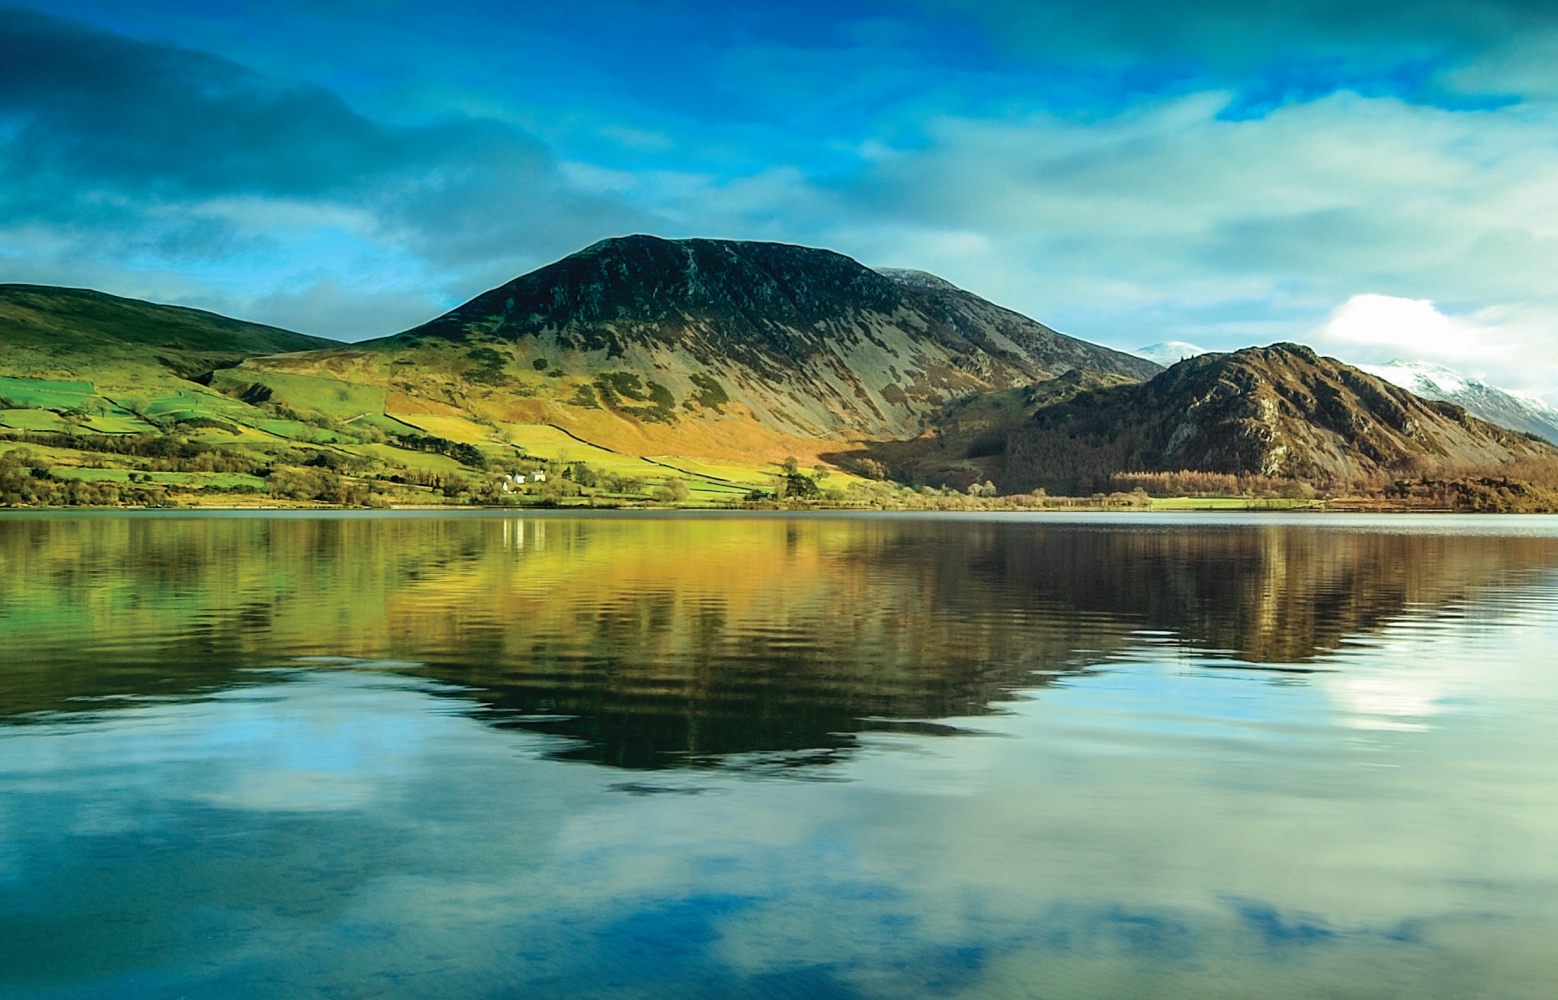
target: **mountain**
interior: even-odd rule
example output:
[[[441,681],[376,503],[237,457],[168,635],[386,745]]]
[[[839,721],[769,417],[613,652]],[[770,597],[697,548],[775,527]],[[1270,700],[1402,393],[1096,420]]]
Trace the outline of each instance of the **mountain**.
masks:
[[[149,303],[90,290],[19,284],[4,284],[0,286],[0,345],[4,348],[3,367],[7,374],[32,370],[89,377],[94,370],[140,364],[192,377],[252,357],[338,346],[338,342],[229,318],[201,310]]]
[[[1358,365],[1361,370],[1407,390],[1422,398],[1450,402],[1462,406],[1474,416],[1500,426],[1537,435],[1552,443],[1558,443],[1558,410],[1533,394],[1502,389],[1442,366],[1423,361],[1397,359],[1386,365]]]
[[[916,433],[950,400],[1039,381],[1079,367],[1140,379],[1160,370],[1150,362],[1074,339],[920,271],[874,271],[837,252],[783,244],[699,239],[669,240],[640,235],[606,240],[492,290],[421,327],[358,350],[401,349],[434,343],[497,351],[523,375],[524,388],[571,405],[601,406],[636,420],[669,423],[740,414],[778,432],[811,438],[904,436]],[[532,385],[539,370],[555,381]]]
[[[1165,368],[1183,360],[1210,352],[1196,345],[1179,341],[1168,341],[1145,346],[1137,349],[1133,353]]]
[[[832,251],[774,243],[631,236],[609,239],[492,289],[424,325],[389,337],[301,355],[253,359],[218,375],[213,385],[232,395],[257,394],[302,413],[323,378],[370,387],[385,400],[385,414],[442,438],[482,446],[499,441],[530,447],[540,426],[584,444],[634,456],[691,457],[751,471],[790,454],[811,463],[851,442],[911,437],[928,431],[954,401],[1028,385],[1083,368],[1134,381],[1162,371],[1146,360],[1074,339],[923,272],[879,272]]]
[[[1423,400],[1397,386],[1300,345],[1280,344],[1225,354],[1207,354],[1181,362],[1147,382],[1092,389],[1041,409],[1004,441],[1002,484],[1009,489],[1046,488],[1052,492],[1083,493],[1106,489],[1116,473],[1192,471],[1336,482],[1389,474],[1463,470],[1528,458],[1558,457],[1554,448],[1478,419],[1452,403]]]

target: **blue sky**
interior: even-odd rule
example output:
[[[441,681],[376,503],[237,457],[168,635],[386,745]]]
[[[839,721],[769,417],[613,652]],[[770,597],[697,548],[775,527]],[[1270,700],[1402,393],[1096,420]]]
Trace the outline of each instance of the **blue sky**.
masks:
[[[393,332],[602,237],[630,232],[783,240],[832,247],[874,265],[922,267],[1074,334],[1124,348],[1181,339],[1217,349],[1296,338],[1358,361],[1416,354],[1547,394],[1558,388],[1558,260],[1558,11],[1538,2],[1320,2],[793,2],[341,3],[63,0],[0,11],[0,280],[70,284],[204,307],[347,340]]]

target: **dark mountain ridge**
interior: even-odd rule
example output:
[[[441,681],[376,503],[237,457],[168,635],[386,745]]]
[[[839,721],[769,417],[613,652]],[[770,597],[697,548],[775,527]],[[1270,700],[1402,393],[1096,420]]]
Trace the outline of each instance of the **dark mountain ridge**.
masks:
[[[760,421],[804,436],[891,436],[917,433],[949,400],[1040,381],[1080,367],[1139,379],[1161,370],[1149,361],[1073,339],[921,272],[877,272],[833,251],[774,243],[697,239],[673,240],[637,235],[603,241],[479,296],[445,315],[381,343],[398,348],[437,339],[452,343],[502,340],[526,357],[557,358],[567,373],[621,369],[658,382],[674,400],[699,396],[700,379],[714,379]]]

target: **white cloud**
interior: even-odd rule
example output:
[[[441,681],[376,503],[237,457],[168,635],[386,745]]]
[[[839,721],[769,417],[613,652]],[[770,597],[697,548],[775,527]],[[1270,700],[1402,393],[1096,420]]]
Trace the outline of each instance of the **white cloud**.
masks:
[[[1544,314],[1495,306],[1467,315],[1447,315],[1430,300],[1366,293],[1351,296],[1305,338],[1319,348],[1354,363],[1378,363],[1397,359],[1429,361],[1444,364],[1506,388],[1531,390],[1546,398],[1558,398],[1558,362],[1549,346],[1554,326],[1543,323]]]
[[[1496,345],[1497,331],[1461,318],[1452,318],[1441,313],[1430,300],[1404,298],[1370,293],[1350,297],[1315,334],[1321,341],[1360,348],[1376,354],[1382,351],[1394,357],[1418,357],[1485,358],[1491,353],[1508,353],[1509,345]]]

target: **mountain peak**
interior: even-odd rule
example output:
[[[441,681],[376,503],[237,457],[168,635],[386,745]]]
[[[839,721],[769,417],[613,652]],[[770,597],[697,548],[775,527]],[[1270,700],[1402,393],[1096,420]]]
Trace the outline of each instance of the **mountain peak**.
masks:
[[[1549,448],[1468,415],[1462,407],[1422,399],[1394,385],[1299,344],[1282,343],[1202,356],[1178,364],[1146,383],[1095,390],[1037,412],[1028,425],[1009,440],[1007,477],[1011,486],[1043,485],[1065,491],[1107,488],[1109,473],[1124,471],[1163,472],[1183,470],[1328,481],[1347,480],[1411,468],[1449,469],[1498,463],[1529,455],[1552,455]]]
[[[906,268],[876,268],[877,272],[889,278],[901,286],[908,288],[942,291],[964,291],[960,287],[944,278],[926,271]]]
[[[1133,353],[1162,366],[1167,367],[1187,359],[1210,353],[1205,349],[1190,343],[1179,341],[1169,341],[1149,345],[1136,349]]]
[[[557,363],[557,376],[618,371],[654,380],[669,401],[727,394],[771,429],[813,436],[845,433],[887,436],[918,433],[946,402],[981,392],[1029,384],[1080,367],[1136,378],[1150,377],[1160,369],[1147,361],[1067,337],[930,275],[882,274],[832,250],[778,243],[706,239],[669,239],[639,234],[608,239],[491,290],[422,327],[390,339],[401,346],[436,338],[455,343],[489,341],[508,344],[521,361]],[[676,422],[704,412],[691,401],[666,403],[664,419]],[[722,386],[718,393],[697,388],[709,379]]]
[[[1536,395],[1521,391],[1503,389],[1439,364],[1415,359],[1396,359],[1385,365],[1359,365],[1360,369],[1424,398],[1457,404],[1479,418],[1521,432],[1535,434],[1551,442],[1558,443],[1558,410]]]

